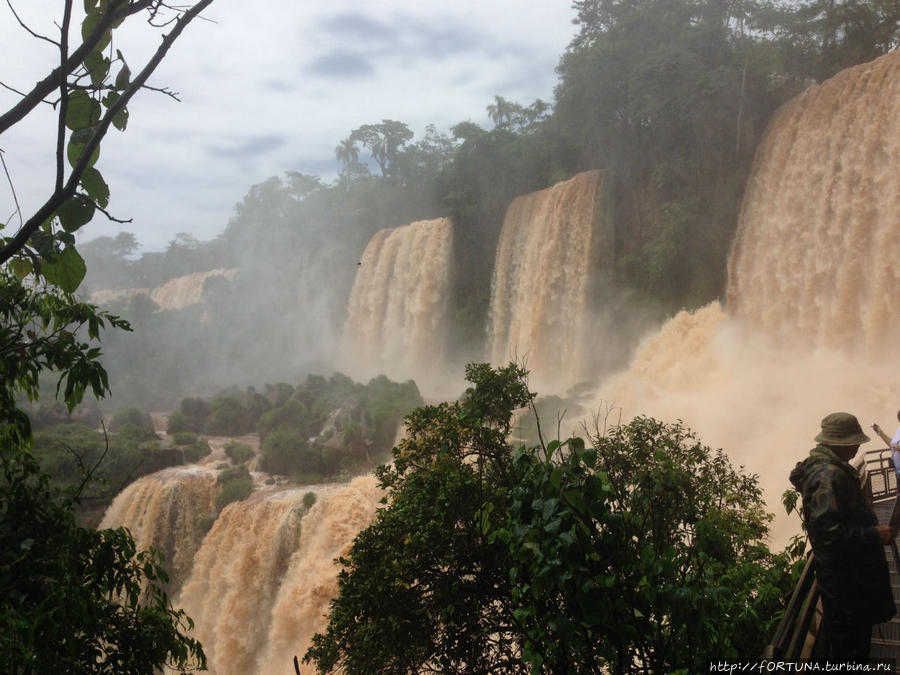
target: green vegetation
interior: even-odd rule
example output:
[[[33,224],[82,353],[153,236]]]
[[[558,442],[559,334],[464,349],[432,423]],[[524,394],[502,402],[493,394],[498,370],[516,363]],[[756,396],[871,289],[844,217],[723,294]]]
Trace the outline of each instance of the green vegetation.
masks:
[[[180,431],[172,434],[171,438],[174,445],[179,446],[190,445],[194,443],[199,439],[199,435],[197,433],[189,431]]]
[[[644,417],[594,436],[589,447],[580,438],[520,449],[507,444],[514,411],[531,403],[524,371],[513,365],[495,370],[482,363],[467,367],[467,379],[473,384],[461,401],[419,408],[407,417],[408,436],[393,451],[393,465],[378,467],[377,476],[389,495],[374,524],[360,534],[342,564],[338,597],[332,602],[327,632],[316,635],[306,657],[322,672],[416,672],[427,664],[448,672],[701,672],[711,652],[730,659],[760,652],[792,586],[797,566],[792,553],[772,554],[765,544],[768,520],[757,479],[735,470],[721,451],[710,451],[680,424],[668,425]]]
[[[220,237],[204,244],[182,233],[164,251],[134,258],[135,238],[126,232],[82,245],[97,287],[158,284],[173,276],[219,267],[239,267],[235,278],[211,277],[204,288],[205,306],[158,313],[147,297],[131,299],[114,308],[139,329],[136,336],[113,336],[104,344],[116,391],[123,404],[168,405],[158,392],[182,392],[246,381],[246,372],[262,380],[284,379],[284,364],[272,364],[271,354],[295,354],[294,372],[313,372],[324,359],[339,324],[362,252],[375,231],[421,219],[450,216],[454,223],[454,273],[450,343],[465,355],[482,353],[495,248],[506,209],[515,196],[541,189],[588,169],[608,170],[609,214],[615,229],[614,264],[607,272],[617,293],[647,306],[653,319],[721,297],[726,279],[726,264],[744,189],[762,133],[776,108],[814,82],[900,46],[900,11],[895,3],[821,0],[725,3],[707,0],[580,0],[575,1],[577,32],[559,62],[554,101],[514,102],[498,96],[486,103],[493,129],[464,120],[444,134],[431,127],[418,139],[402,121],[383,119],[352,129],[334,150],[342,172],[333,184],[293,171],[251,187]],[[134,355],[152,352],[160,344],[175,345],[170,360],[153,364]],[[266,326],[267,340],[257,340],[251,326]],[[205,427],[174,421],[175,427],[203,432]],[[621,326],[631,318],[623,312],[613,320]],[[266,394],[275,409],[286,401]],[[258,303],[259,288],[264,288],[269,302]]]
[[[252,447],[248,445],[234,441],[229,441],[224,447],[226,455],[236,464],[241,464],[245,463],[254,457],[255,453]]]
[[[87,269],[75,246],[75,232],[108,206],[111,191],[96,165],[103,139],[112,126],[123,132],[129,117],[128,105],[184,30],[212,0],[188,3],[175,10],[161,1],[85,0],[80,27],[72,21],[72,2],[65,3],[55,40],[21,25],[36,41],[45,40],[58,48],[57,66],[0,115],[0,135],[26,118],[52,97],[56,153],[55,178],[36,212],[24,214],[17,204],[9,219],[18,218],[18,230],[0,237],[0,568],[0,669],[5,673],[156,673],[165,667],[180,671],[207,667],[201,644],[186,635],[193,625],[184,612],[173,608],[164,590],[168,579],[158,551],[138,551],[127,529],[99,531],[78,526],[75,515],[107,450],[88,427],[71,428],[52,441],[52,426],[42,426],[49,438],[33,440],[25,399],[33,406],[50,380],[56,380],[56,397],[71,415],[89,390],[98,399],[110,393],[107,372],[100,361],[99,334],[107,326],[129,330],[127,321],[74,298]],[[113,35],[147,18],[150,32],[166,25],[165,37],[146,63],[133,61],[130,67],[120,49],[112,50]],[[130,460],[130,448],[148,438],[147,431],[124,422],[116,438],[124,442],[124,451],[109,450],[110,458]],[[78,447],[67,446],[68,459],[53,446],[78,438]],[[43,463],[63,472],[68,460],[72,471],[52,477]],[[39,459],[38,444],[46,441],[47,453]],[[62,491],[55,483],[71,483]]]
[[[203,438],[199,437],[192,443],[182,447],[184,461],[190,463],[194,463],[210,454],[211,448],[208,441]]]
[[[110,431],[117,432],[122,430],[127,426],[144,433],[148,438],[156,438],[154,424],[150,414],[133,407],[119,410],[115,413],[110,421],[109,426]]]
[[[253,480],[245,465],[225,468],[218,477],[219,490],[216,495],[215,500],[216,509],[220,511],[230,503],[243,500],[250,495],[253,489]]]

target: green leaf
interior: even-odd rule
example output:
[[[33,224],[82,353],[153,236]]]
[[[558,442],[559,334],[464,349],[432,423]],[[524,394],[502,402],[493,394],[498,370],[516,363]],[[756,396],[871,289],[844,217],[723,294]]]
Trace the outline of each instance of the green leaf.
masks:
[[[10,267],[14,275],[20,280],[24,279],[29,274],[33,272],[33,264],[29,260],[22,258],[13,258],[10,262]]]
[[[75,130],[95,125],[99,121],[101,113],[101,108],[99,103],[91,98],[84,90],[73,90],[68,97],[68,105],[66,117],[66,125],[70,130]]]
[[[99,171],[95,168],[89,167],[84,172],[81,179],[81,184],[90,197],[101,207],[105,208],[108,204],[110,193],[109,188]]]
[[[115,127],[120,131],[124,131],[127,125],[129,114],[127,108],[122,108],[113,118],[112,122]]]
[[[88,55],[85,59],[84,64],[90,74],[92,84],[96,86],[104,82],[109,72],[111,61],[103,54],[102,50],[95,50]]]
[[[91,127],[74,130],[67,145],[67,156],[71,166],[74,167],[78,162],[87,144],[93,136],[95,130]],[[100,146],[98,145],[87,166],[93,166],[99,157],[99,150]]]
[[[67,248],[59,254],[44,262],[42,266],[43,276],[51,283],[57,286],[66,292],[73,293],[78,287],[86,274],[86,267],[84,261],[78,252],[73,248]]]
[[[76,231],[92,219],[95,209],[94,203],[90,200],[81,195],[75,195],[63,204],[56,212],[62,227],[65,231],[70,233]]]
[[[131,72],[127,64],[123,61],[123,65],[118,74],[115,81],[115,88],[121,90],[127,88],[130,82],[130,78]]]
[[[82,38],[86,40],[95,28],[101,21],[103,13],[100,9],[96,9],[92,8],[87,14],[82,24]],[[108,45],[111,39],[111,30],[106,30],[104,34],[95,46],[94,50],[102,52]]]

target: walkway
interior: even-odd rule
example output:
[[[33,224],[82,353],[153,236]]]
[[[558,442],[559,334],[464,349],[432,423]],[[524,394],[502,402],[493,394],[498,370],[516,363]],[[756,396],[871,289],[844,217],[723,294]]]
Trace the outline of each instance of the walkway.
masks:
[[[873,627],[873,637],[870,655],[872,659],[891,658],[896,660],[896,672],[900,673],[900,615],[885,624],[878,624]],[[891,547],[885,547],[885,554],[887,558],[891,577],[891,585],[896,606],[900,609],[900,571],[898,571],[898,561]],[[886,501],[881,501],[874,504],[874,509],[880,523],[887,524],[890,520],[895,502],[894,498]]]

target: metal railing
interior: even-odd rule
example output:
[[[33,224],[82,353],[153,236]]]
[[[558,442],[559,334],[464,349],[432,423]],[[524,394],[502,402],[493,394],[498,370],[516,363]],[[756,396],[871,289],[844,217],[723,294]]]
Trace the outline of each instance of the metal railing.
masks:
[[[769,659],[793,660],[821,657],[824,647],[823,632],[819,630],[822,616],[819,594],[813,568],[813,555],[811,551],[807,555],[807,561],[789,600],[783,616],[777,627],[771,643],[765,647],[763,657]],[[865,452],[861,475],[864,492],[871,503],[894,498],[898,493],[898,483],[890,448]]]

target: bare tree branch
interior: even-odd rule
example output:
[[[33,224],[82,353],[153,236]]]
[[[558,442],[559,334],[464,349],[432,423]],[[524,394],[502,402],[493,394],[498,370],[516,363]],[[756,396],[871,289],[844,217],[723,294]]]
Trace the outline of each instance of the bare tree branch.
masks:
[[[113,119],[123,111],[135,93],[144,87],[147,80],[157,67],[177,39],[194,18],[211,4],[213,0],[200,0],[181,16],[168,34],[164,35],[160,46],[138,75],[132,81],[113,105],[109,107],[96,128],[90,140],[85,145],[77,162],[63,188],[55,190],[48,199],[26,222],[15,235],[0,250],[0,264],[4,263],[26,244],[31,234],[57,210],[64,202],[72,197],[83,174],[89,165],[91,158],[108,131]],[[139,5],[147,5],[150,0],[143,0]],[[128,14],[135,13],[128,7]],[[0,124],[0,133],[4,129]],[[109,7],[117,6],[114,2]]]
[[[0,148],[0,160],[9,185],[15,206],[16,207],[14,212],[10,217],[10,218],[17,213],[19,217],[20,227],[21,227],[23,218],[20,205],[17,198],[16,191],[3,155],[4,151]]]
[[[155,0],[139,0],[132,2],[128,0],[111,0],[106,11],[91,32],[61,67],[55,69],[43,79],[19,102],[0,117],[0,134],[20,121],[55,89],[62,75],[69,75],[81,65],[86,57],[92,52],[107,31],[116,23],[152,5]]]
[[[95,203],[95,209],[99,211],[104,215],[111,221],[121,224],[127,224],[133,222],[133,218],[124,219],[120,219],[113,216],[104,208]]]
[[[59,47],[59,43],[47,37],[37,33],[26,25],[19,16],[14,7],[11,0],[7,0],[7,5],[21,27],[34,37],[48,42],[56,47]]]
[[[23,97],[27,95],[26,94],[5,83],[1,81],[0,82],[0,87],[2,87],[19,95]]]
[[[61,31],[61,40],[59,44],[60,58],[60,79],[59,83],[60,97],[60,105],[57,128],[56,174],[55,191],[62,191],[64,176],[65,132],[66,130],[65,123],[68,107],[67,84],[67,75],[63,72],[68,56],[68,36],[71,19],[72,0],[65,0],[63,24]]]

